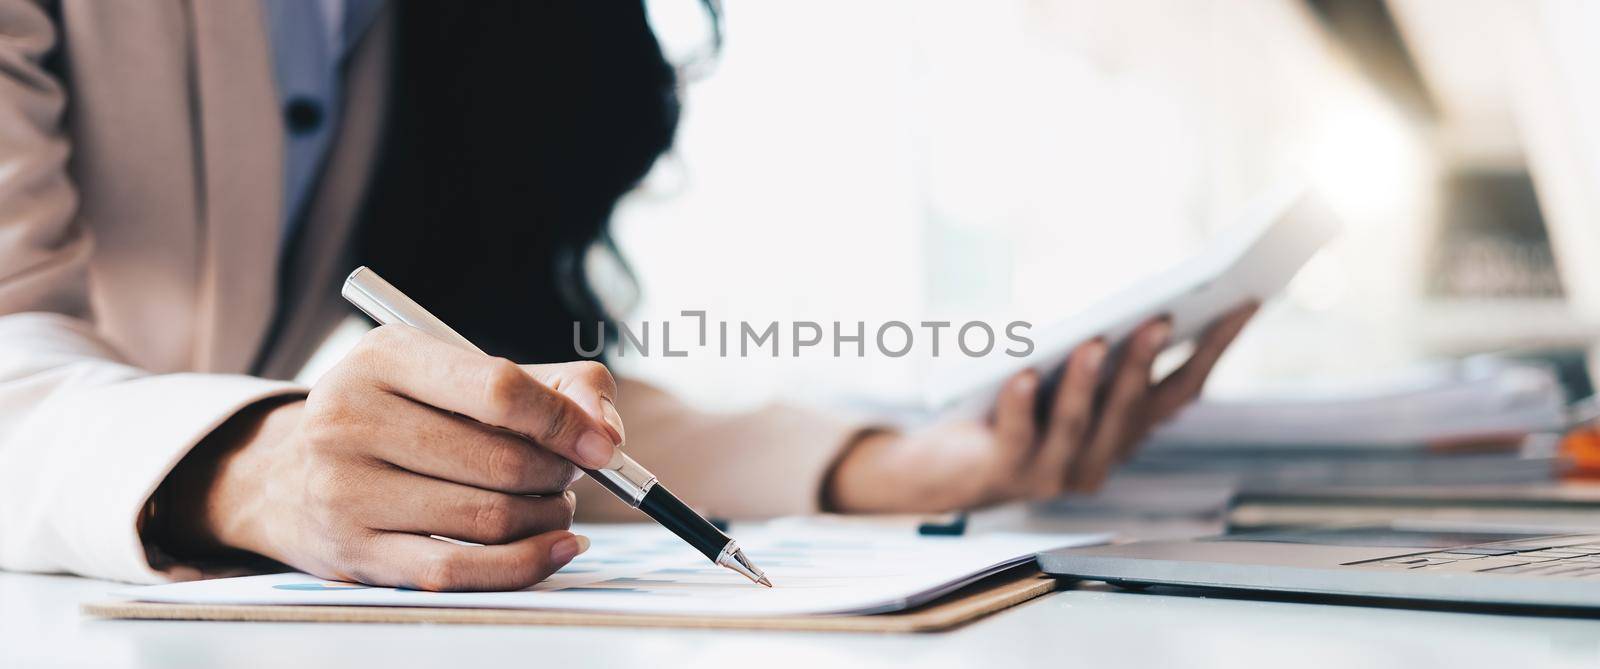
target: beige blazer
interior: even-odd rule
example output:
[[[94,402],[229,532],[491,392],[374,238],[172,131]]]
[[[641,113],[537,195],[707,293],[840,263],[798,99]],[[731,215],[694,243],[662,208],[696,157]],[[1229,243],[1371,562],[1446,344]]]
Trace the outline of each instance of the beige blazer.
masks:
[[[150,493],[194,444],[238,409],[264,398],[305,392],[287,381],[350,310],[336,294],[348,266],[346,244],[381,134],[391,18],[382,16],[351,54],[346,76],[346,109],[291,265],[279,283],[283,129],[259,0],[64,0],[42,6],[30,0],[0,0],[0,497],[0,569],[76,573],[143,583],[171,577],[151,568],[135,521]],[[815,510],[820,479],[853,427],[829,417],[780,408],[729,417],[696,413],[643,384],[623,382],[619,404],[631,438],[627,448],[692,504],[722,516],[773,515]],[[580,518],[642,518],[593,486],[580,489]],[[281,300],[287,320],[274,336],[268,325]]]

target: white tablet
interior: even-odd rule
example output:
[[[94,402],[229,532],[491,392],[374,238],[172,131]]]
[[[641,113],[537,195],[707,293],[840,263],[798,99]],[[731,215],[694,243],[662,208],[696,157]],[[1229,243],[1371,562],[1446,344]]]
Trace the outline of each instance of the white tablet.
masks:
[[[1163,314],[1171,317],[1174,346],[1195,337],[1216,319],[1249,299],[1264,302],[1282,289],[1315,252],[1338,233],[1340,226],[1332,211],[1311,191],[1297,184],[1282,186],[1255,199],[1244,211],[1244,221],[1220,234],[1203,252],[1174,267],[1111,296],[1071,318],[1030,332],[1035,351],[1023,358],[999,355],[973,360],[930,382],[924,395],[925,408],[941,413],[954,412],[977,416],[989,409],[1004,381],[1030,367],[1046,378],[1058,370],[1073,348],[1098,336],[1114,344],[1123,341],[1138,325]]]

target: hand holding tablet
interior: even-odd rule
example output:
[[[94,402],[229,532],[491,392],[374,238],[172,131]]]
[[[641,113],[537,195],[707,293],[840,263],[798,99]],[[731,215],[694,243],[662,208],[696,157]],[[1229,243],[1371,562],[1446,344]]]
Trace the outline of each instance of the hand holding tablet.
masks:
[[[1098,490],[1118,463],[1128,458],[1150,429],[1198,396],[1211,369],[1263,300],[1278,292],[1339,227],[1323,203],[1299,188],[1282,188],[1257,201],[1247,212],[1248,219],[1216,240],[1204,254],[1111,297],[1071,319],[1037,332],[1032,353],[979,357],[953,375],[930,385],[923,408],[937,420],[905,430],[871,431],[852,444],[841,457],[823,491],[823,507],[831,511],[893,513],[945,511]],[[1158,381],[1152,378],[1152,362],[1166,347],[1192,338],[1195,350],[1182,366]]]

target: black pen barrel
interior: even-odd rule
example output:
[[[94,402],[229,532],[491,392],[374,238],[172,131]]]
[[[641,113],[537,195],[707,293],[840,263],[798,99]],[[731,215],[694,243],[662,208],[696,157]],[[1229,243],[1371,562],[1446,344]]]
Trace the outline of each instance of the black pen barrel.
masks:
[[[638,508],[706,556],[708,560],[715,562],[730,539],[713,525],[686,505],[662,485],[657,482],[645,495]]]

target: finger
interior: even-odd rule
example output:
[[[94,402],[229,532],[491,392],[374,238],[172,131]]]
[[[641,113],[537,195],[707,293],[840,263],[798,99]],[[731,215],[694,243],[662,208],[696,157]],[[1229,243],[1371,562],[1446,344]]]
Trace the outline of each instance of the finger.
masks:
[[[1087,438],[1096,387],[1106,350],[1105,342],[1097,340],[1081,346],[1071,355],[1063,373],[1063,379],[1052,402],[1045,434],[1035,460],[1036,470],[1032,480],[1032,496],[1037,499],[1049,498],[1060,494],[1068,478],[1068,473],[1074,461],[1087,446]]]
[[[590,416],[572,399],[543,385],[515,364],[502,358],[494,358],[441,341],[407,325],[384,325],[368,333],[346,361],[386,390],[491,425],[521,433],[541,446],[588,468],[605,467],[613,457],[617,441],[604,421]]]
[[[400,490],[405,493],[374,500],[369,508],[363,509],[363,523],[371,529],[427,535],[436,535],[483,544],[506,544],[547,532],[570,527],[575,506],[575,496],[569,491],[561,494],[537,497],[514,495],[489,491],[430,478],[398,470],[389,470],[379,476],[389,480],[380,482],[381,489]]]
[[[994,431],[1001,471],[1010,479],[1007,483],[1012,484],[1020,480],[1019,471],[1029,459],[1033,451],[1036,429],[1034,418],[1035,395],[1039,384],[1037,374],[1031,370],[1027,370],[1013,377],[1006,383],[997,399],[995,410]]]
[[[1218,360],[1258,310],[1258,303],[1253,301],[1235,309],[1208,327],[1198,341],[1194,352],[1186,363],[1158,384],[1152,393],[1150,403],[1151,418],[1153,422],[1160,422],[1170,417],[1185,405],[1197,398],[1203,388],[1205,382]]]
[[[403,397],[388,396],[379,406],[382,417],[365,428],[375,457],[405,470],[482,489],[515,494],[552,494],[561,492],[571,485],[579,475],[577,468],[566,459],[536,445],[521,435],[428,407]]]
[[[615,406],[618,392],[615,380],[605,365],[592,361],[577,361],[564,363],[522,365],[523,370],[548,387],[570,398],[592,416],[601,420],[615,431],[613,437],[618,444],[625,443],[625,431],[621,417]]]
[[[520,590],[542,581],[588,548],[589,539],[564,530],[542,534],[504,545],[466,546],[414,534],[400,533],[380,533],[368,541],[363,564],[351,570],[358,581],[371,584],[434,591]]]
[[[1150,385],[1151,366],[1157,354],[1165,347],[1171,331],[1171,325],[1164,318],[1139,328],[1126,346],[1099,413],[1082,466],[1075,470],[1072,480],[1073,488],[1088,491],[1096,490],[1103,483],[1124,442],[1137,436],[1142,419],[1142,405]]]

